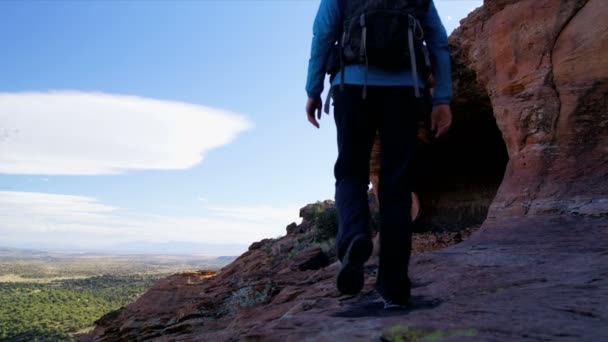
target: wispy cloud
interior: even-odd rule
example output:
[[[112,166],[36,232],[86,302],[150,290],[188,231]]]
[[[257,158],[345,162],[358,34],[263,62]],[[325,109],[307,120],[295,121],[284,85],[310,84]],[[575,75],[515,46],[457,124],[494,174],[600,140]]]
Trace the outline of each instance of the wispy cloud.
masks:
[[[156,243],[174,241],[220,244],[249,244],[255,241],[284,234],[286,225],[298,219],[298,206],[288,206],[280,208],[269,206],[246,207],[242,206],[213,208],[205,215],[182,217],[139,215],[120,208],[105,204],[92,197],[57,194],[13,191],[0,191],[0,236],[11,241],[50,241],[59,237],[73,244],[78,243],[84,248],[101,244],[116,243],[126,244],[130,241],[144,241]]]
[[[187,169],[199,163],[207,152],[231,142],[241,133],[252,127],[251,123],[243,116],[217,109],[180,102],[155,100],[141,97],[72,91],[47,92],[0,93],[0,173],[12,174],[63,175],[87,175],[118,174],[131,170],[154,169]]]

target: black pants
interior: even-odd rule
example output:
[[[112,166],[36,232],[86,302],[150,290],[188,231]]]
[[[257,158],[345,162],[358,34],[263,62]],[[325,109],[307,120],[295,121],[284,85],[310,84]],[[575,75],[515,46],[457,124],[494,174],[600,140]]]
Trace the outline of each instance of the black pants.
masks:
[[[422,107],[422,101],[414,96],[413,88],[409,87],[368,86],[366,99],[362,99],[362,86],[346,85],[342,91],[337,86],[334,90],[334,115],[337,128],[338,156],[335,166],[336,190],[335,198],[338,214],[338,227],[337,246],[338,256],[341,261],[353,237],[362,234],[371,236],[368,197],[370,154],[376,131],[380,132],[381,146],[381,168],[379,180],[380,228],[380,255],[377,285],[377,290],[385,299],[398,300],[409,300],[411,286],[408,275],[408,268],[411,246],[411,181],[410,164],[414,156],[417,130],[418,112]]]

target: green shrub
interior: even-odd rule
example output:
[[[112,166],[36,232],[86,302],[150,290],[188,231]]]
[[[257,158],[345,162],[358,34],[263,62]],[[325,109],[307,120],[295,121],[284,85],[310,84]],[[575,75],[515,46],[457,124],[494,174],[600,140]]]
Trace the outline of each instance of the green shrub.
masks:
[[[245,286],[232,292],[228,298],[224,300],[224,304],[226,307],[226,312],[234,314],[238,308],[247,308],[251,307],[267,302],[271,297],[272,288],[271,284],[267,284],[263,289],[256,290],[253,286]]]
[[[320,242],[335,238],[338,230],[337,213],[335,206],[325,206],[321,203],[317,203],[317,205],[315,208],[313,219],[314,225],[314,229],[313,233],[314,241]]]

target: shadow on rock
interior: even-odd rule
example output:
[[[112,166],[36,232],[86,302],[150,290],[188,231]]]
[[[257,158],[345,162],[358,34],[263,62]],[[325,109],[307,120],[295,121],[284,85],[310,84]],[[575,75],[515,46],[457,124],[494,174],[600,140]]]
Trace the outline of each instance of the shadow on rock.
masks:
[[[330,316],[336,317],[349,318],[374,317],[379,317],[402,316],[406,315],[411,312],[421,310],[429,310],[438,307],[441,303],[441,301],[437,299],[420,296],[414,296],[410,301],[410,307],[406,310],[393,311],[385,310],[383,301],[377,296],[372,297],[349,304],[346,310],[340,311]]]

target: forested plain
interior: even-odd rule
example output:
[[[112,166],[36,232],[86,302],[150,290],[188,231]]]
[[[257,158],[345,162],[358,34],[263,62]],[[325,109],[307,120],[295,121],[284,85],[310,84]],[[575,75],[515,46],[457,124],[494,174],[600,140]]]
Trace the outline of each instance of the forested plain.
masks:
[[[69,341],[74,339],[74,334],[92,328],[95,321],[104,315],[132,303],[159,279],[175,272],[203,269],[216,270],[226,263],[225,259],[218,260],[206,258],[201,259],[169,256],[76,256],[47,254],[27,256],[10,256],[0,254],[0,341]]]

